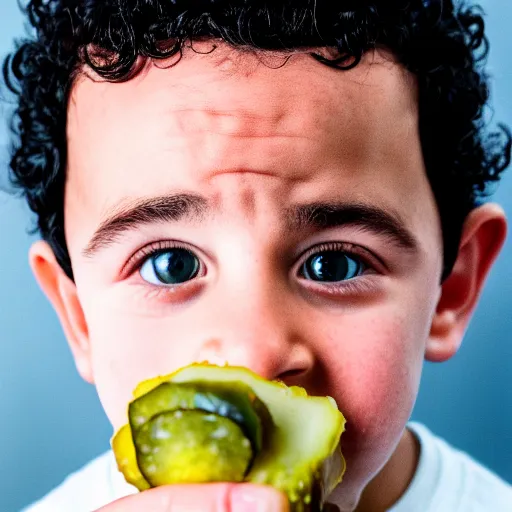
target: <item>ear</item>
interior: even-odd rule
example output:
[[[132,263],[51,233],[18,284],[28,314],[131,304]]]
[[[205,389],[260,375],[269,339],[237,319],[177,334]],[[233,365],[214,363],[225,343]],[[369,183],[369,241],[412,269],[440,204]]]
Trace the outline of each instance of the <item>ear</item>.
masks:
[[[467,218],[464,224],[457,258],[453,269],[442,285],[440,298],[437,307],[426,348],[425,356],[427,360],[435,362],[442,362],[452,357],[458,350],[490,269],[501,249],[506,237],[507,225],[505,215],[501,207],[495,204],[485,204],[473,210]]]
[[[59,265],[49,244],[43,241],[37,241],[32,246],[29,253],[30,265],[39,285],[53,306],[58,316],[64,332],[69,344],[79,373],[86,382],[93,383],[93,376],[90,353],[90,347],[87,326],[74,282],[67,276]]]

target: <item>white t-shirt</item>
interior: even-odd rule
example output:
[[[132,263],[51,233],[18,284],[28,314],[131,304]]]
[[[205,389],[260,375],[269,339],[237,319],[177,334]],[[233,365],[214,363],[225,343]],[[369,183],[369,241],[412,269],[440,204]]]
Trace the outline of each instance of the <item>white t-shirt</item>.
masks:
[[[389,512],[512,512],[512,487],[465,454],[453,448],[441,439],[435,436],[425,427],[417,423],[410,423],[409,428],[417,437],[421,447],[419,463],[416,473],[407,491]],[[22,512],[91,512],[122,497],[138,492],[135,488],[125,482],[123,476],[118,472],[112,452],[109,451],[69,476],[63,483],[49,494]]]

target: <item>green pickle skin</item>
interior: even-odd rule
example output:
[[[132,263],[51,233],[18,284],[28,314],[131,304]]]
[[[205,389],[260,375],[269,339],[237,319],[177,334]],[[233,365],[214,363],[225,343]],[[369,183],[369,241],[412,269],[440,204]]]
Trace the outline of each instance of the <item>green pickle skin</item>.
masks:
[[[120,470],[127,481],[141,491],[161,485],[181,483],[234,482],[249,482],[273,486],[286,494],[289,500],[291,512],[319,512],[327,496],[341,481],[346,466],[340,450],[339,439],[344,430],[345,420],[332,398],[326,397],[310,397],[303,388],[287,386],[280,382],[267,381],[244,367],[220,367],[204,363],[188,366],[172,374],[141,382],[134,392],[134,398],[128,406],[128,422],[112,438],[112,447]]]
[[[200,483],[230,481],[242,483],[253,457],[251,444],[239,426],[231,420],[215,414],[207,414],[199,410],[178,410],[158,414],[149,420],[138,432],[134,440],[137,453],[137,462],[142,474],[152,487],[176,483]]]

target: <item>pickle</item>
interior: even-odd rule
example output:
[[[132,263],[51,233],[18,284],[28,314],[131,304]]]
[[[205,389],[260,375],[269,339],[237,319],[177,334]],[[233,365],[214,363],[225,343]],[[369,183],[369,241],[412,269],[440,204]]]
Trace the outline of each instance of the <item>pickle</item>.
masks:
[[[123,474],[126,481],[130,484],[136,487],[140,492],[151,488],[151,486],[146,480],[140,471],[137,462],[137,456],[135,447],[133,443],[132,434],[129,423],[117,431],[111,442],[119,471]]]
[[[119,469],[127,481],[141,490],[162,485],[177,483],[199,483],[219,481],[248,482],[273,486],[287,494],[292,512],[319,511],[328,495],[341,480],[345,469],[345,462],[341,453],[339,441],[346,421],[331,397],[309,397],[303,388],[268,381],[244,368],[194,364],[169,375],[144,381],[134,390],[134,399],[128,406],[128,423],[115,434],[112,445]]]
[[[148,421],[137,433],[134,440],[135,447],[139,454],[137,458],[139,467],[146,480],[152,487],[176,483],[198,483],[227,481],[242,482],[253,457],[251,444],[239,426],[231,420],[215,414],[206,414],[199,410],[176,410],[159,414]]]
[[[213,382],[209,383],[199,382],[176,383],[172,382],[163,382],[151,391],[131,402],[129,406],[128,413],[131,430],[134,433],[155,415],[163,411],[198,409],[206,412],[210,412],[230,419],[238,424],[249,439],[255,452],[260,451],[262,444],[262,421],[271,422],[271,418],[265,406],[248,386],[240,382]]]

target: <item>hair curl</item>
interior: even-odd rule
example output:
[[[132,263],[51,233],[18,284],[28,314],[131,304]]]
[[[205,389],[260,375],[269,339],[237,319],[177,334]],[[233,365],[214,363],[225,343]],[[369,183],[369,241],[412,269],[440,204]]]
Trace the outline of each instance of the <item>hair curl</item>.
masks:
[[[65,240],[63,207],[66,175],[66,120],[67,102],[75,76],[83,65],[88,65],[104,78],[113,81],[129,80],[137,71],[140,58],[161,59],[180,55],[184,44],[202,39],[220,39],[239,49],[291,51],[300,48],[330,47],[336,50],[337,58],[329,59],[313,52],[311,56],[324,64],[343,70],[356,66],[366,52],[378,46],[391,50],[401,63],[418,78],[420,137],[429,180],[436,199],[442,224],[444,247],[444,278],[450,273],[457,255],[463,223],[467,215],[489,192],[489,185],[497,180],[510,162],[512,139],[507,127],[491,132],[485,123],[484,110],[489,98],[488,79],[483,66],[489,50],[480,7],[464,2],[455,5],[452,0],[50,0],[31,0],[24,9],[36,35],[20,42],[4,62],[4,77],[9,89],[18,96],[12,126],[15,136],[10,165],[12,183],[20,189],[37,218],[37,229],[51,246],[61,267],[72,279],[72,267]]]

